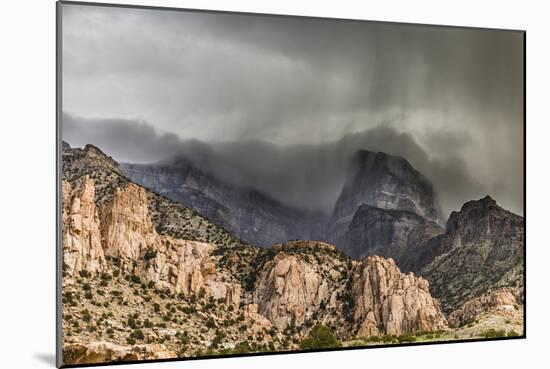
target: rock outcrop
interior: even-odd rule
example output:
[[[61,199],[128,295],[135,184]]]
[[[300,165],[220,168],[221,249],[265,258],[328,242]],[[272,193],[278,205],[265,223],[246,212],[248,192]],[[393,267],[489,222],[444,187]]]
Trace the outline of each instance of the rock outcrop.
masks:
[[[274,246],[277,253],[261,267],[254,293],[254,303],[258,305],[258,311],[280,329],[302,325],[313,317],[325,321],[336,315],[341,323],[347,321],[347,330],[363,336],[375,336],[385,334],[397,335],[420,331],[447,330],[447,324],[436,300],[431,297],[428,283],[425,279],[416,277],[411,273],[403,275],[393,260],[372,255],[361,262],[340,260],[336,257],[325,258],[326,253],[337,252],[334,246],[321,242],[307,241],[296,241]],[[346,311],[351,313],[346,317]],[[300,250],[305,254],[298,254]]]
[[[133,261],[138,261],[148,248],[157,247],[157,235],[150,220],[147,199],[147,195],[144,189],[134,184],[130,184],[124,187],[120,187],[116,188],[111,201],[104,206],[102,219],[103,229],[103,237],[105,241],[105,251],[106,255],[120,259],[123,266],[130,268]]]
[[[92,342],[87,344],[79,343],[72,343],[64,345],[63,361],[64,365],[81,365],[120,361],[135,361],[152,360],[176,358],[177,354],[173,351],[167,349],[165,345],[159,344],[144,344],[128,346],[117,345],[109,342]]]
[[[223,180],[214,173],[207,173],[185,158],[179,157],[168,163],[147,164],[122,164],[123,173],[137,183],[153,190],[173,200],[186,205],[245,241],[258,246],[269,247],[274,243],[297,239],[305,239],[316,238],[321,234],[321,215],[286,206],[262,192],[255,189],[238,186]]]
[[[263,248],[247,244],[185,206],[132,182],[122,175],[117,163],[92,146],[77,150],[64,145],[62,228],[64,261],[63,296],[64,359],[67,365],[193,356],[208,354],[276,351],[298,349],[300,340],[317,324],[325,325],[342,341],[350,342],[359,337],[411,334],[449,329],[442,310],[449,313],[450,324],[457,326],[488,312],[520,313],[523,296],[523,219],[502,209],[490,198],[467,203],[460,212],[452,213],[444,234],[436,223],[437,206],[430,185],[402,159],[380,154],[362,153],[357,160],[363,174],[381,174],[381,181],[356,177],[343,192],[340,212],[347,218],[347,197],[368,202],[350,211],[352,218],[345,226],[344,239],[350,253],[357,253],[361,260],[350,258],[330,243],[314,240],[285,241]],[[259,233],[270,218],[263,213],[260,223],[247,224]],[[522,324],[524,316],[513,316],[514,331]],[[373,198],[361,189],[363,184],[380,196]],[[402,181],[415,183],[410,191],[401,189]],[[483,315],[483,327],[490,327],[492,320]],[[422,270],[423,276],[401,272]],[[507,316],[500,314],[499,322],[506,322]],[[295,222],[291,216],[283,222]],[[382,342],[376,339],[363,342]]]
[[[432,298],[429,292],[429,284],[425,279],[416,277],[411,273],[406,275],[401,273],[392,259],[386,259],[376,256],[370,256],[356,267],[351,284],[355,302],[353,316],[355,321],[361,322],[357,336],[376,336],[382,334],[389,334],[398,335],[410,332],[443,330],[447,329],[447,322],[439,308],[438,302]]]
[[[106,266],[106,262],[103,249],[101,243],[101,235],[99,214],[95,202],[95,187],[92,180],[88,177],[85,177],[76,188],[72,188],[71,184],[65,181],[62,182],[63,200],[62,206],[63,256],[64,272],[72,276],[83,270],[90,272],[95,273],[105,270]]]
[[[437,199],[431,183],[420,173],[412,167],[408,161],[402,158],[379,152],[373,152],[361,150],[357,153],[352,162],[351,168],[341,193],[336,203],[330,223],[329,242],[339,245],[345,237],[349,226],[358,208],[364,204],[383,209],[400,210],[411,212],[437,224],[443,224],[439,210]]]
[[[118,266],[127,272],[142,277],[148,282],[153,282],[160,288],[167,288],[182,295],[198,294],[201,289],[215,298],[224,300],[228,304],[239,306],[241,290],[240,284],[224,280],[228,277],[216,272],[214,256],[210,255],[216,246],[208,243],[178,239],[158,234],[154,228],[150,218],[146,190],[132,183],[115,189],[110,200],[98,209],[94,201],[95,185],[93,180],[85,176],[71,198],[70,184],[64,182],[64,193],[72,201],[64,207],[64,224],[63,228],[64,250],[64,263],[69,274],[73,275],[82,270],[90,272],[106,271],[105,255],[117,261]]]
[[[254,301],[258,306],[259,313],[266,317],[278,328],[283,329],[291,324],[300,325],[316,311],[322,301],[329,298],[327,284],[313,267],[308,263],[293,255],[289,255],[280,251],[275,257],[264,265],[260,274],[254,296]]]
[[[423,267],[432,260],[417,252],[432,238],[443,233],[443,229],[437,224],[409,211],[381,209],[367,205],[361,205],[356,211],[345,235],[341,248],[346,254],[357,259],[362,259],[370,255],[376,255],[393,258],[399,266],[402,271],[407,272],[412,271],[416,273]]]
[[[482,199],[465,203],[459,212],[451,213],[447,225],[446,232],[426,243],[425,252],[433,256],[433,261],[422,270],[420,274],[430,281],[432,294],[440,300],[443,310],[448,314],[467,301],[501,287],[512,287],[523,288],[524,218],[503,209],[492,198],[488,196]]]
[[[514,312],[519,309],[522,304],[522,291],[517,288],[513,288],[505,287],[473,299],[466,302],[448,316],[448,321],[451,327],[459,327],[469,323],[477,319],[483,314],[495,312],[498,313],[507,313]]]

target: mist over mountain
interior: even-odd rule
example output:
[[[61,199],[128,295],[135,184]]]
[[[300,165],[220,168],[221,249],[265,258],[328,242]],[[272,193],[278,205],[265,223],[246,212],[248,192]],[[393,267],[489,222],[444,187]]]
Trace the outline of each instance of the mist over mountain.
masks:
[[[73,145],[80,146],[92,143],[104,148],[119,162],[136,163],[170,163],[183,156],[200,168],[236,185],[253,188],[268,194],[285,205],[310,210],[321,210],[329,214],[343,186],[351,159],[358,150],[379,151],[405,158],[431,181],[440,202],[443,218],[470,199],[482,197],[489,193],[500,201],[503,206],[518,214],[522,214],[523,206],[521,168],[501,162],[502,168],[492,169],[508,173],[507,181],[496,181],[488,170],[482,175],[473,172],[463,157],[457,153],[467,140],[459,136],[440,135],[432,137],[445,152],[429,152],[409,133],[401,132],[390,126],[380,125],[362,132],[349,133],[334,141],[311,144],[278,145],[265,141],[256,140],[229,142],[205,142],[197,140],[185,140],[174,134],[161,134],[151,125],[142,121],[118,119],[88,119],[64,113],[62,127],[64,139]],[[221,130],[220,141],[224,138]]]

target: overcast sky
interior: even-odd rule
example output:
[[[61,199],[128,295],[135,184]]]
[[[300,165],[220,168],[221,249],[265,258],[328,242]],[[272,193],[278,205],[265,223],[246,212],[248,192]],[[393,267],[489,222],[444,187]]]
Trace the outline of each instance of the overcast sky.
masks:
[[[523,35],[517,32],[447,28],[363,22],[226,14],[214,14],[70,5],[63,5],[63,136],[73,147],[93,142],[118,160],[129,162],[154,162],[183,151],[199,160],[207,149],[239,166],[237,173],[281,200],[303,206],[327,208],[339,191],[344,163],[351,152],[360,148],[403,156],[433,181],[446,216],[466,201],[489,194],[503,206],[521,215],[523,207]],[[253,181],[252,175],[267,167],[274,170]]]

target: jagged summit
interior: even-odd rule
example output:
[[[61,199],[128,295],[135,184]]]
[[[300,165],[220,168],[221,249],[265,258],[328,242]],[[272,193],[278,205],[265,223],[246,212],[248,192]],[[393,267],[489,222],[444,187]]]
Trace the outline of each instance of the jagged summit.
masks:
[[[63,173],[66,176],[71,176],[76,175],[80,176],[86,174],[93,174],[94,171],[101,170],[113,171],[121,175],[122,173],[120,166],[114,159],[106,154],[100,149],[92,144],[88,144],[83,148],[72,148],[67,142],[63,142],[62,146],[63,150],[63,164],[64,168]]]
[[[334,208],[332,216],[329,222],[328,241],[337,245],[354,251],[351,255],[358,257],[363,257],[369,254],[369,250],[360,250],[371,246],[355,243],[370,240],[375,240],[377,244],[387,244],[392,236],[393,228],[384,226],[383,233],[372,234],[368,238],[352,236],[354,245],[349,245],[352,222],[356,219],[353,229],[357,230],[360,225],[356,215],[361,206],[367,205],[382,210],[378,213],[392,210],[408,212],[440,226],[444,224],[442,220],[436,195],[431,183],[404,158],[383,153],[360,150],[354,156],[343,188]],[[368,218],[361,216],[363,221]],[[392,219],[396,217],[388,214]]]
[[[441,224],[441,218],[438,202],[432,184],[404,158],[387,154],[382,152],[375,152],[360,150],[353,158],[351,168],[343,190],[335,206],[334,214],[339,217],[352,215],[357,207],[363,203],[369,205],[385,209],[403,210],[410,211],[435,222]],[[352,203],[356,205],[350,207]]]
[[[495,223],[508,222],[514,222],[515,225],[523,222],[523,218],[500,207],[494,199],[488,195],[480,199],[469,201],[464,204],[458,212],[455,211],[450,214],[446,227],[448,233],[450,233],[465,229],[464,228],[484,225],[486,229],[490,229],[491,225],[496,226],[498,225]]]
[[[441,301],[445,310],[449,311],[457,307],[460,303],[479,296],[500,287],[512,286],[523,288],[524,218],[500,207],[489,195],[481,199],[467,202],[462,207],[460,211],[451,213],[447,225],[445,233],[432,239],[425,246],[425,250],[432,255],[433,261],[421,272],[431,283],[434,293]]]

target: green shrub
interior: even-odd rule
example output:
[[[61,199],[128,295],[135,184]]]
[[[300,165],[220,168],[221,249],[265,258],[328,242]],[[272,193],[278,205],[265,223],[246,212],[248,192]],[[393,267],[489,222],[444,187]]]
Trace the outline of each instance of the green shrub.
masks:
[[[86,270],[83,270],[79,271],[79,273],[80,277],[85,278],[89,278],[91,275],[91,273]]]
[[[131,337],[137,340],[137,339],[142,340],[145,338],[143,333],[140,329],[136,329],[131,333]]]
[[[81,311],[82,317],[82,319],[86,322],[90,322],[92,318],[92,316],[88,309],[84,309],[86,310]]]
[[[145,252],[144,259],[146,260],[150,260],[155,258],[157,254],[157,252],[155,250],[151,249],[147,249],[146,254]]]
[[[319,324],[312,328],[307,337],[304,338],[300,343],[300,348],[305,349],[328,348],[341,347],[341,344],[336,337],[329,328],[323,325]]]
[[[208,318],[207,322],[206,323],[206,327],[211,328],[215,328],[216,326],[215,322],[212,317]]]
[[[130,316],[128,319],[127,324],[130,328],[135,329],[137,328],[137,325],[136,321],[133,316]]]
[[[506,337],[506,331],[504,330],[500,330],[490,329],[481,333],[481,336],[487,338]]]
[[[246,340],[244,341],[242,341],[236,345],[232,352],[235,354],[242,354],[250,352],[252,349],[248,341]]]

